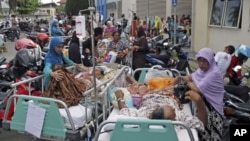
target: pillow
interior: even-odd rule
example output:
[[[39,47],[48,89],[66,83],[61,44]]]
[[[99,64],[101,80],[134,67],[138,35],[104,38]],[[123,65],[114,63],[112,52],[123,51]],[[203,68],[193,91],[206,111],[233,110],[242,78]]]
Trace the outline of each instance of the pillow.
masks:
[[[114,106],[114,107],[118,108],[117,97],[116,99],[115,92],[118,90],[122,90],[123,94],[124,92],[124,97],[125,103],[128,108],[134,108],[133,103],[132,96],[131,96],[129,91],[125,88],[119,87],[114,87],[109,89],[107,95],[108,93],[108,98],[110,101]]]

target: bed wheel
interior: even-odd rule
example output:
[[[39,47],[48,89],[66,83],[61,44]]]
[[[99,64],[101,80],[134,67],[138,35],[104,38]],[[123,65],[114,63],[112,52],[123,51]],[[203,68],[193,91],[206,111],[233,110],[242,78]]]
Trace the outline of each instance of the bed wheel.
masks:
[[[77,131],[67,131],[66,134],[66,138],[70,140],[71,141],[80,141],[81,139],[80,131],[76,130]]]

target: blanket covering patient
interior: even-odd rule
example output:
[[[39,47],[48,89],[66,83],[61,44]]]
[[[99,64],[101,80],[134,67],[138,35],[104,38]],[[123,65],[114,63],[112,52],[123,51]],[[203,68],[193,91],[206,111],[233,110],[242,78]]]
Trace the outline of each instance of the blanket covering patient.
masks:
[[[143,95],[141,104],[139,108],[138,109],[134,108],[128,108],[125,104],[123,100],[123,96],[124,96],[123,92],[120,90],[116,90],[115,94],[117,98],[118,104],[120,110],[120,114],[123,115],[133,117],[141,117],[153,119],[164,119],[175,120],[180,121],[185,123],[191,128],[195,128],[203,132],[204,128],[203,122],[198,118],[198,117],[185,114],[182,110],[182,103],[181,105],[178,99],[178,98],[173,95],[174,90],[173,89],[173,85],[168,86],[163,89],[150,89],[144,84],[140,84],[136,82],[133,78],[129,77],[127,77],[127,81],[131,83],[133,83],[126,89],[132,94],[138,94]]]

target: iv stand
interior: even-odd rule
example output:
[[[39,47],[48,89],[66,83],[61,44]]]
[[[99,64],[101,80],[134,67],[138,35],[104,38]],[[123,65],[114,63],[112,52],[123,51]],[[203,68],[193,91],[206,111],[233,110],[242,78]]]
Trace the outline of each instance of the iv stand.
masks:
[[[95,55],[94,57],[95,53],[94,38],[94,33],[93,24],[94,20],[93,22],[93,17],[95,9],[94,4],[90,2],[92,0],[89,0],[89,5],[88,9],[82,10],[79,11],[79,14],[81,14],[81,12],[86,11],[90,11],[91,21],[91,42],[92,56],[93,72],[94,91],[95,99],[95,119],[97,124],[95,125],[98,126],[98,110],[97,105],[98,107],[97,102],[97,95],[96,80],[96,76],[95,74],[96,68]]]

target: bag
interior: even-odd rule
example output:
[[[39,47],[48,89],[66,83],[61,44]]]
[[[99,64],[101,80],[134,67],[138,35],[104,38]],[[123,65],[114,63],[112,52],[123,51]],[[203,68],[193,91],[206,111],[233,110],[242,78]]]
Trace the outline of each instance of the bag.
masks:
[[[116,59],[118,54],[116,52],[112,51],[111,50],[105,58],[104,62],[111,63],[115,63]]]
[[[161,89],[166,88],[166,87],[171,85],[175,83],[174,82],[175,78],[171,77],[157,77],[150,79],[148,82],[148,88],[151,89]]]
[[[175,96],[179,99],[181,104],[185,104],[189,102],[190,101],[189,99],[185,99],[185,94],[189,89],[189,87],[187,86],[182,78],[180,78],[179,83],[177,83],[174,87],[174,92]]]
[[[173,75],[171,71],[170,70],[166,70],[164,69],[160,66],[156,65],[157,66],[153,66],[151,69],[150,67],[146,75],[144,82],[147,83],[151,78],[158,77],[173,77]]]

